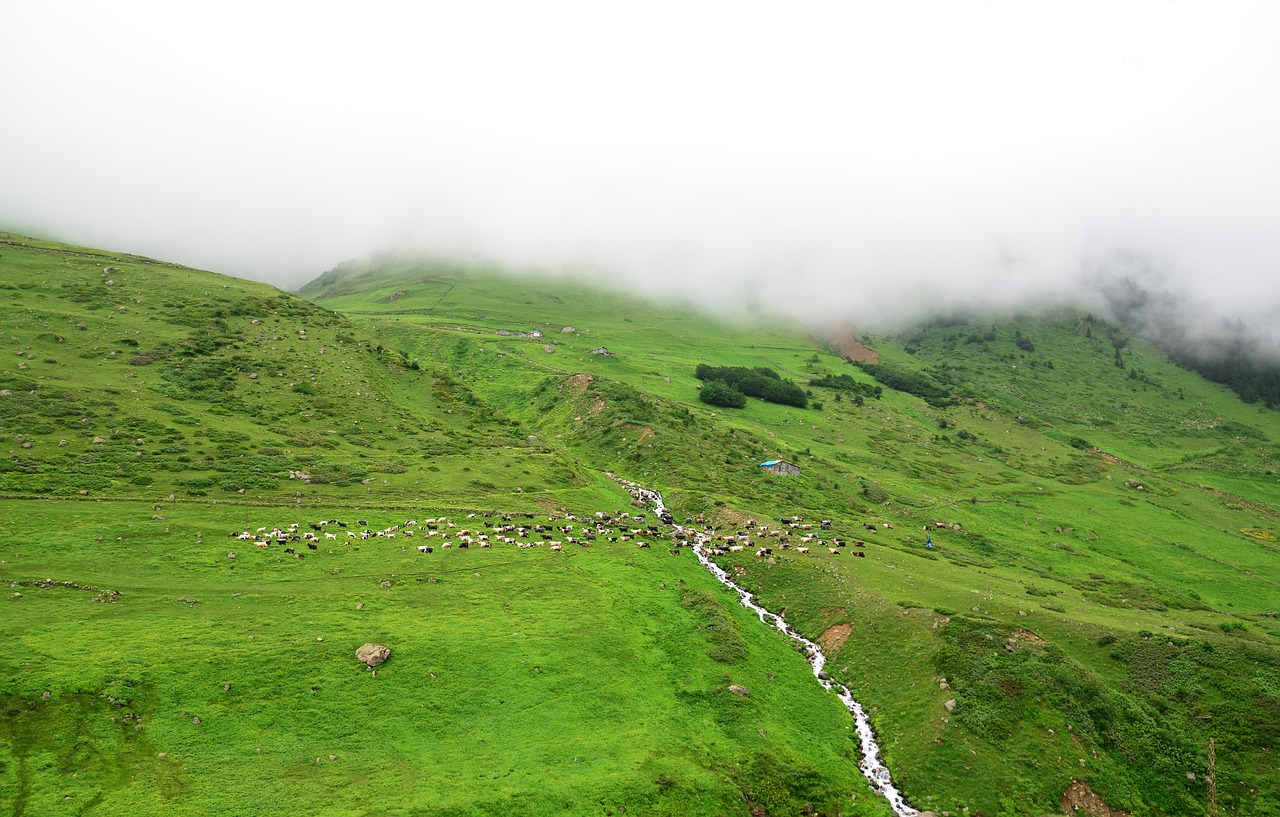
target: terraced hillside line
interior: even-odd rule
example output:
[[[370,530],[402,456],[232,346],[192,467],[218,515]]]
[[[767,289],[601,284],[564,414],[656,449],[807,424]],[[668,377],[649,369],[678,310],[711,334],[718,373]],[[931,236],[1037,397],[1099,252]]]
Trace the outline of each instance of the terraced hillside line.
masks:
[[[819,645],[796,632],[779,615],[768,610],[756,602],[753,594],[738,585],[706,554],[706,536],[700,531],[675,524],[676,529],[686,530],[695,536],[693,550],[700,563],[723,584],[736,592],[742,605],[756,613],[761,622],[772,626],[782,633],[805,647],[805,654],[816,680],[824,689],[834,692],[854,718],[862,750],[862,759],[858,766],[873,789],[886,798],[897,817],[918,817],[919,811],[909,805],[902,794],[893,784],[888,766],[880,759],[880,750],[871,725],[862,706],[855,700],[846,686],[832,681],[825,677],[824,669],[827,659]],[[659,517],[667,512],[660,493],[613,476],[617,481],[629,490],[638,501],[652,505]]]

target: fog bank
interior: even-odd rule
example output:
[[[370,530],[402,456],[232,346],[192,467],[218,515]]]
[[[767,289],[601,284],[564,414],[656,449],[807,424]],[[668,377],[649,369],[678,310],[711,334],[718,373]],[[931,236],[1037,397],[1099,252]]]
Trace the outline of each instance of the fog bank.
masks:
[[[1278,11],[1273,4],[935,2],[814,4],[797,9],[762,3],[654,4],[622,8],[584,2],[423,4],[74,2],[10,6],[0,36],[0,74],[6,81],[0,226],[142,254],[294,287],[347,258],[387,249],[490,258],[513,266],[588,274],[641,292],[739,311],[767,310],[881,328],[946,307],[994,308],[1044,296],[1096,299],[1099,281],[1131,279],[1165,300],[1143,306],[1154,324],[1178,315],[1208,329],[1242,319],[1263,352],[1280,348],[1280,243],[1272,222],[1280,208]]]

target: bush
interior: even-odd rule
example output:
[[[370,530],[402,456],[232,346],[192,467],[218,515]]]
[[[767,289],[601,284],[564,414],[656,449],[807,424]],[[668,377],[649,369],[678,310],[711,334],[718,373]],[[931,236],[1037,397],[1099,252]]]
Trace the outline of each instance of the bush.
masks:
[[[722,380],[711,380],[705,384],[700,394],[700,400],[710,405],[732,408],[744,408],[746,403],[746,396],[740,391],[731,386]]]
[[[948,390],[923,373],[904,369],[892,368],[885,364],[871,364],[863,362],[854,363],[885,386],[896,390],[912,394],[922,399],[935,408],[941,408],[955,404],[955,400]]]
[[[805,408],[807,404],[807,397],[802,389],[790,381],[784,380],[775,372],[765,367],[748,368],[742,367],[714,367],[699,363],[695,370],[695,376],[704,381],[720,381],[743,395],[758,397],[768,402]]]

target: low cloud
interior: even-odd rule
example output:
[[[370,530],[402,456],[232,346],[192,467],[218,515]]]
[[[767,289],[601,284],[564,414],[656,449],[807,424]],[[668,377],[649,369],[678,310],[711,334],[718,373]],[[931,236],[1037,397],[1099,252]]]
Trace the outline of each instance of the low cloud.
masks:
[[[622,10],[591,3],[380,4],[371,9],[329,3],[83,3],[56,1],[10,8],[0,39],[0,74],[8,78],[0,148],[9,159],[0,193],[0,224],[82,243],[156,256],[293,288],[342,260],[392,248],[453,257],[483,257],[521,268],[596,276],[614,286],[736,313],[779,311],[816,321],[849,320],[872,329],[958,307],[995,308],[1053,297],[1123,309],[1123,281],[1147,294],[1128,314],[1158,332],[1179,321],[1207,334],[1241,320],[1260,354],[1280,349],[1280,242],[1272,224],[1280,206],[1280,129],[1276,9],[1264,3],[1200,9],[1172,3],[1077,3],[1057,9],[1018,3],[817,4],[798,10],[753,3],[653,4]]]

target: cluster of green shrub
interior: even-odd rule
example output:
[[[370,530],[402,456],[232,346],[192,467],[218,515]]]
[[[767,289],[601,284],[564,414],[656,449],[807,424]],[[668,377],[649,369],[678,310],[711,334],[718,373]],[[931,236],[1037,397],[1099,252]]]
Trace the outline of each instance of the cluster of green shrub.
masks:
[[[837,375],[828,375],[811,380],[809,385],[819,387],[835,389],[851,393],[858,396],[880,399],[882,395],[882,387],[864,383],[856,380],[848,374],[841,374]]]
[[[805,408],[808,404],[807,396],[799,386],[792,382],[781,378],[779,374],[766,367],[716,367],[699,363],[694,375],[705,383],[701,395],[701,401],[714,405],[740,408],[745,406],[745,396],[757,397],[768,402]]]
[[[956,402],[949,390],[940,385],[925,373],[894,367],[884,363],[873,364],[854,360],[854,364],[869,374],[886,387],[918,396],[932,406],[940,408],[952,405]]]

